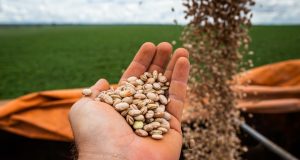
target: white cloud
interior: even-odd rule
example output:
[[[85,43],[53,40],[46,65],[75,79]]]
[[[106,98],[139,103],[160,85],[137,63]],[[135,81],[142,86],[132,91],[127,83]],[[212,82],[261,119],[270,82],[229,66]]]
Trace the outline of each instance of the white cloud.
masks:
[[[161,0],[157,1],[151,0],[0,0],[0,23],[172,23],[175,18],[181,23],[185,23],[182,2],[181,0]],[[253,21],[256,24],[263,24],[300,23],[300,0],[257,0],[257,4],[253,9],[254,14]],[[171,12],[171,7],[175,7],[175,12]]]
[[[254,16],[252,20],[256,24],[300,24],[300,1],[298,0],[256,0],[257,3],[253,9]]]

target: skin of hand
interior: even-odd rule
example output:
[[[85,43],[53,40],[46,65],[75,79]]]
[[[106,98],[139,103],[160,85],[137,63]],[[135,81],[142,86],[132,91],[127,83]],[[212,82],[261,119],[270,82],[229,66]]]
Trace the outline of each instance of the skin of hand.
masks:
[[[188,58],[189,54],[187,50],[180,48],[175,50],[172,57],[172,45],[166,42],[163,42],[156,46],[153,43],[147,42],[142,45],[127,69],[121,77],[120,82],[131,76],[138,76],[147,71],[151,72],[155,70],[164,74],[170,83],[169,94],[170,101],[165,109],[172,115],[170,122],[171,129],[165,134],[163,140],[154,140],[149,137],[138,137],[123,117],[108,104],[92,100],[101,91],[109,89],[109,84],[106,80],[101,79],[91,87],[93,94],[89,97],[83,97],[73,105],[69,113],[69,118],[73,132],[75,141],[78,151],[78,158],[81,160],[88,160],[99,159],[104,160],[108,159],[112,160],[116,159],[139,160],[174,160],[179,159],[182,145],[181,118],[186,92],[190,64]]]

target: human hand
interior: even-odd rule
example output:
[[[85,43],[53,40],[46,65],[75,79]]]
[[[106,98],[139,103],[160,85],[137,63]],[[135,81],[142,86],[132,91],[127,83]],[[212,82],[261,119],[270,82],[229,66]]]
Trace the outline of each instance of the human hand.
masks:
[[[161,43],[157,46],[148,42],[143,44],[131,63],[123,75],[120,81],[124,80],[131,76],[138,76],[147,71],[151,72],[154,70],[164,74],[170,82],[169,95],[170,101],[165,109],[172,115],[170,122],[170,130],[165,134],[163,140],[154,140],[149,137],[139,137],[134,132],[123,117],[108,104],[93,100],[99,92],[110,88],[109,84],[105,79],[100,79],[96,84],[91,87],[92,93],[92,97],[83,97],[73,105],[69,113],[69,117],[78,151],[79,155],[79,159],[83,160],[87,159],[91,160],[96,159],[116,159],[141,160],[145,159],[154,160],[158,159],[169,160],[179,159],[182,144],[181,123],[181,118],[186,92],[189,70],[188,51],[182,48],[177,49],[171,58],[172,48],[170,44],[165,42]]]

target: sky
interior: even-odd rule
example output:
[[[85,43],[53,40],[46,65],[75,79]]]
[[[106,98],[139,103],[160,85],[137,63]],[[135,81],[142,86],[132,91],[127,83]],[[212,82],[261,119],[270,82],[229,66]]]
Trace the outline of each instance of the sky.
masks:
[[[184,18],[184,8],[182,5],[182,0],[0,0],[0,24],[12,24],[35,23],[54,23],[61,24],[66,23],[79,24],[77,23],[86,24],[172,24],[175,18],[180,24],[184,24],[187,22]],[[255,24],[300,24],[300,0],[256,0],[256,4],[253,8],[253,13],[254,15],[252,21]],[[172,6],[176,10],[172,13],[171,11]]]

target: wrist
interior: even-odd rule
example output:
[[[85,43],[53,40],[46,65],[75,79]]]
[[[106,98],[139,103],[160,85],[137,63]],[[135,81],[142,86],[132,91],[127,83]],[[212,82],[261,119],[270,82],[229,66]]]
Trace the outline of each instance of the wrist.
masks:
[[[78,160],[127,160],[127,158],[125,158],[125,155],[120,154],[119,150],[116,148],[111,146],[105,145],[101,146],[97,145],[96,146],[84,145],[80,144],[82,145],[77,145]],[[103,147],[104,146],[106,147]]]
[[[95,154],[89,153],[79,153],[78,158],[78,160],[127,160],[126,158],[119,154],[109,153],[99,153]]]

